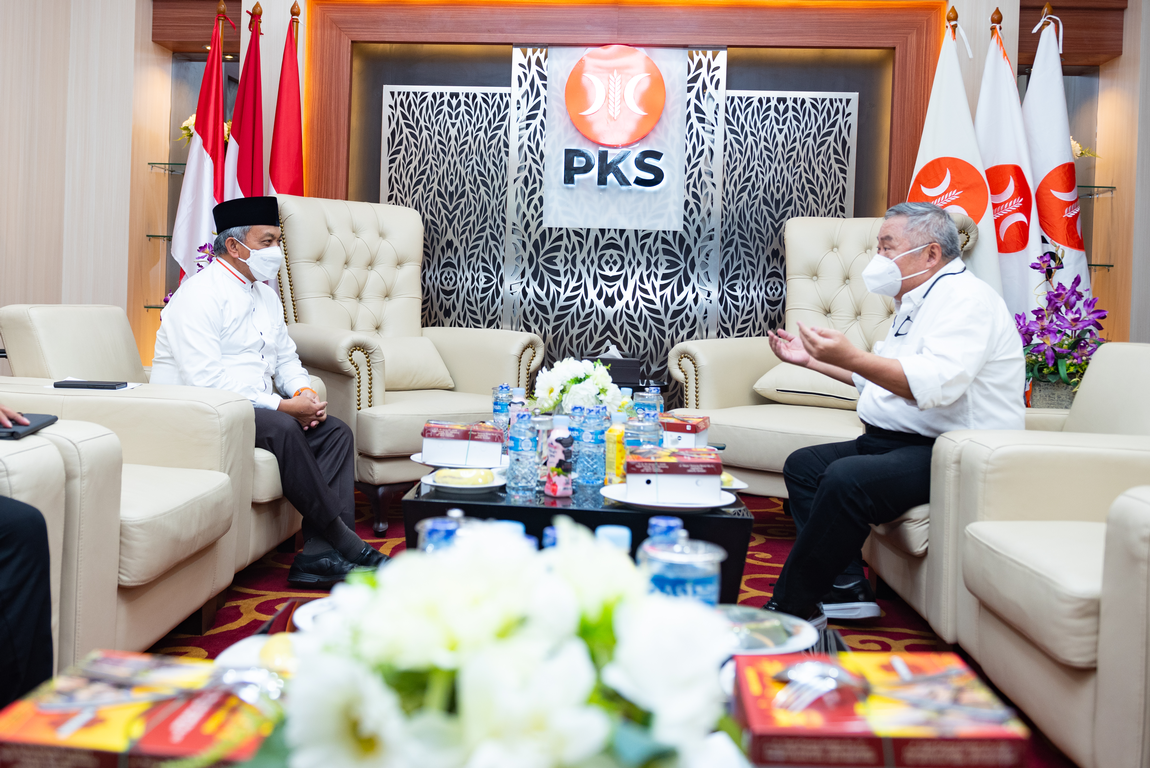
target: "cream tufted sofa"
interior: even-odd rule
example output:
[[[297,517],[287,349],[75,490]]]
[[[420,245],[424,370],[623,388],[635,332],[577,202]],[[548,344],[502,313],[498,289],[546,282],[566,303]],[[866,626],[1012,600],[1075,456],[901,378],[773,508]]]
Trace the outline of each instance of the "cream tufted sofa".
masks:
[[[4,337],[14,376],[50,378],[56,381],[67,377],[147,383],[147,373],[141,364],[135,341],[124,310],[117,306],[91,305],[8,305],[0,309],[0,333]],[[247,466],[245,484],[251,491],[249,507],[238,516],[236,523],[235,572],[242,570],[300,530],[302,518],[283,496],[277,461],[271,453],[254,447],[254,415],[251,415],[253,435],[253,461]],[[325,392],[323,382],[313,375],[312,384],[323,398]]]
[[[59,666],[67,666],[95,647],[143,651],[214,598],[232,582],[242,521],[250,512],[254,423],[250,401],[231,392],[199,388],[147,385],[128,391],[100,392],[51,388],[51,379],[2,377],[0,381],[0,402],[26,412],[55,414],[63,420],[38,434],[52,443],[63,460],[64,516],[60,596]]]
[[[501,383],[525,387],[543,362],[543,341],[535,334],[497,329],[421,327],[423,226],[419,213],[405,207],[280,195],[279,204],[286,259],[280,275],[286,322],[305,366],[326,383],[330,413],[349,423],[357,435],[357,478],[376,506],[376,530],[382,530],[382,486],[418,479],[429,471],[408,458],[421,449],[420,429],[431,418],[471,421],[491,418],[491,388]]]

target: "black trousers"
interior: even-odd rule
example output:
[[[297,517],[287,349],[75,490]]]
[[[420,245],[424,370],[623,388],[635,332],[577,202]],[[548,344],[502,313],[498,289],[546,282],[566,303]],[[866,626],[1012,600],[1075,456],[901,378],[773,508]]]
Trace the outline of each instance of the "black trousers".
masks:
[[[33,506],[0,495],[0,706],[7,705],[53,675],[49,550],[46,523],[41,513]]]
[[[867,433],[852,441],[810,447],[793,452],[784,465],[784,476],[798,535],[775,586],[773,598],[782,611],[806,617],[841,575],[863,577],[860,549],[869,534],[871,524],[881,524],[896,519],[912,507],[929,502],[931,454],[934,438],[867,427]]]
[[[255,446],[273,453],[278,462],[284,496],[302,514],[304,541],[321,534],[328,524],[338,516],[354,531],[354,504],[355,458],[354,438],[350,428],[339,419],[329,416],[318,426],[305,431],[296,419],[280,411],[255,408],[256,435]]]

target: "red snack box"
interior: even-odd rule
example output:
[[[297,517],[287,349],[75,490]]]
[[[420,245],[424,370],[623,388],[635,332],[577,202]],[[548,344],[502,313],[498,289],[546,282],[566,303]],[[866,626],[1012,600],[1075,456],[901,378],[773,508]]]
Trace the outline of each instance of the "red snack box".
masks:
[[[1029,731],[954,653],[848,653],[835,656],[803,654],[736,657],[736,717],[745,728],[750,760],[758,765],[875,767],[880,768],[958,768],[965,766],[988,768],[1022,768],[1029,748]],[[831,662],[868,681],[870,692],[840,687],[797,713],[775,707],[774,699],[786,684],[773,678],[793,665],[813,661]],[[900,676],[895,666],[903,666],[911,675],[908,680]],[[895,655],[902,661],[892,665]]]
[[[662,446],[673,448],[694,448],[707,446],[707,434],[710,422],[709,417],[681,415],[659,414],[659,422],[662,429]]]
[[[483,468],[498,467],[501,463],[504,435],[502,430],[494,425],[482,422],[469,424],[438,421],[428,421],[422,429],[422,462],[432,466],[450,466]]]
[[[233,763],[251,759],[275,723],[222,688],[201,690],[211,677],[212,662],[174,657],[97,650],[77,665],[0,711],[0,767],[37,768],[46,765],[82,768],[147,768],[169,759],[198,755],[214,749],[220,751],[222,760]]]
[[[628,501],[640,503],[683,503],[716,504],[720,503],[722,464],[718,452],[709,448],[672,449],[648,445],[629,451],[625,463]]]

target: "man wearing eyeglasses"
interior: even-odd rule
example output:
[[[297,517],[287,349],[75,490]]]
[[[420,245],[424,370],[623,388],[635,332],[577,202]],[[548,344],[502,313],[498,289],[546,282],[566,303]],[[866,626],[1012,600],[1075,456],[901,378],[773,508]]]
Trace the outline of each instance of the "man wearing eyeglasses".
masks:
[[[931,455],[934,440],[944,432],[961,429],[1024,429],[1024,361],[1021,340],[1002,297],[968,270],[962,260],[957,228],[946,211],[927,203],[903,203],[888,210],[878,236],[878,251],[861,275],[870,292],[895,298],[896,313],[886,338],[870,352],[857,348],[839,331],[800,325],[797,336],[781,330],[769,334],[771,347],[780,360],[813,370],[859,388],[857,412],[866,430],[857,440],[809,447],[793,452],[784,465],[784,477],[798,534],[767,607],[824,624],[827,618],[856,619],[879,616],[880,610],[864,574],[860,551],[873,525],[889,522],[929,500]]]

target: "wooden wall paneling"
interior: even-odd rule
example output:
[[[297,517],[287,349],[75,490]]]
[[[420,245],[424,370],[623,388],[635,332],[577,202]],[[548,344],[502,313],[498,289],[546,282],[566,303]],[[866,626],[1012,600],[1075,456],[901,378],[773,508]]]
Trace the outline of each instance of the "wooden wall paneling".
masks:
[[[602,44],[624,41],[633,45],[884,48],[895,49],[892,102],[890,173],[890,203],[902,201],[909,186],[943,31],[946,4],[942,0],[915,2],[822,3],[806,2],[771,5],[711,5],[707,6],[599,3],[554,5],[437,5],[310,0],[305,81],[305,164],[308,195],[344,199],[347,194],[351,42],[390,42],[534,44]]]
[[[151,40],[173,52],[200,54],[206,53],[203,46],[210,43],[213,23],[216,14],[217,0],[152,0],[153,12],[151,27]],[[223,39],[224,53],[239,54],[241,17],[245,26],[247,17],[241,11],[241,0],[226,0],[229,18],[237,25],[235,30],[225,21]]]
[[[1065,25],[1062,56],[1064,67],[1087,66],[1098,66],[1119,57],[1123,51],[1123,19],[1128,0],[1072,0],[1066,3],[1052,2],[1053,12]],[[1040,36],[1030,31],[1041,21],[1041,10],[1046,0],[1020,0],[1019,43],[1019,67],[1032,67]]]
[[[172,52],[151,41],[152,0],[136,0],[135,66],[132,111],[132,133],[128,256],[127,314],[135,336],[142,363],[150,366],[154,352],[155,336],[160,324],[160,310],[146,309],[144,305],[160,305],[165,292],[165,265],[168,243],[164,240],[147,238],[148,234],[167,234],[168,175],[146,165],[150,162],[167,162],[169,155],[172,129],[170,117]]]

